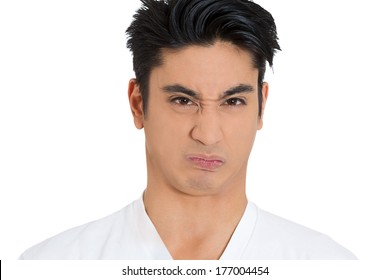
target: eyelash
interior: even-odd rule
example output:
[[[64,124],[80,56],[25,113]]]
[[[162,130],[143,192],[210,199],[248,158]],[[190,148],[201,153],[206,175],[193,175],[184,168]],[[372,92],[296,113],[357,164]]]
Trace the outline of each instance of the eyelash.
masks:
[[[171,99],[170,102],[181,106],[192,106],[197,104],[190,99],[186,97],[175,97]],[[244,99],[240,98],[230,98],[226,100],[222,105],[235,106],[239,106],[246,105],[246,103]],[[231,103],[232,101],[233,103],[233,104]],[[184,103],[186,104],[183,104]],[[238,103],[240,104],[237,104]]]

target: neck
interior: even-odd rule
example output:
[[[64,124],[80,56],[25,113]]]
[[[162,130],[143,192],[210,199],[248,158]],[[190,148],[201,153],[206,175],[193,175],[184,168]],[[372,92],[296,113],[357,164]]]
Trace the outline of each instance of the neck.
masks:
[[[144,196],[144,202],[147,213],[164,243],[174,259],[218,259],[222,254],[242,216],[246,208],[247,202],[245,191],[245,181],[241,189],[236,186],[217,194],[196,196],[184,193],[173,188],[165,188],[162,186],[149,185],[145,191]]]

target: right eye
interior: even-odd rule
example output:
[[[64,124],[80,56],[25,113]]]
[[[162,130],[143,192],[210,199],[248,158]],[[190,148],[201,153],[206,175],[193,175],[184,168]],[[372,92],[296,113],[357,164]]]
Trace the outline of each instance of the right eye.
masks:
[[[185,106],[190,106],[195,104],[188,98],[184,97],[176,97],[171,99],[171,102],[175,104]]]

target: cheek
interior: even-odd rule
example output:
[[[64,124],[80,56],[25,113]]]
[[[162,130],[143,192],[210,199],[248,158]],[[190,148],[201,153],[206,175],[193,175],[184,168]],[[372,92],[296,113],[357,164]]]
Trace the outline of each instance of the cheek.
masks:
[[[234,142],[235,146],[246,150],[250,150],[253,143],[255,139],[257,129],[257,125],[256,127],[251,126],[246,129],[242,126],[236,130],[233,131],[229,134],[232,135],[228,138],[230,138],[232,143]]]
[[[186,124],[185,119],[162,112],[158,114],[149,115],[144,125],[146,142],[148,150],[152,153],[153,149],[153,155],[162,155],[166,156],[168,150],[173,157],[175,152],[176,151],[180,151],[182,146],[184,146],[186,141],[189,134],[188,130],[188,124]]]
[[[235,154],[239,154],[244,156],[249,155],[255,139],[258,127],[258,118],[255,116],[249,116],[235,119],[230,119],[227,123],[230,125],[225,126],[225,134],[227,142],[231,149]]]

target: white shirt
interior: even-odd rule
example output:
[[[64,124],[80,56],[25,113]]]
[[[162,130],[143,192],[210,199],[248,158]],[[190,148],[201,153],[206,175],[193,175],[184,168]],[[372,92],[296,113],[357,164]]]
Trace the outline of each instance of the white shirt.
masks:
[[[142,198],[140,198],[119,211],[101,219],[68,230],[44,241],[30,248],[21,255],[20,259],[41,259],[45,260],[54,259],[60,260],[71,259],[86,259],[90,260],[101,259],[117,260],[121,259],[134,260],[159,259],[171,260],[172,258],[151,221],[146,213]],[[275,260],[280,259],[284,260],[291,259],[357,259],[353,254],[323,234],[314,231],[261,210],[255,204],[248,202],[246,209],[227,246],[220,259],[230,260],[237,259],[262,259]]]

